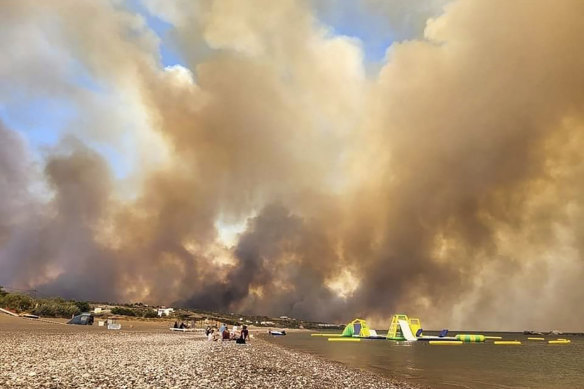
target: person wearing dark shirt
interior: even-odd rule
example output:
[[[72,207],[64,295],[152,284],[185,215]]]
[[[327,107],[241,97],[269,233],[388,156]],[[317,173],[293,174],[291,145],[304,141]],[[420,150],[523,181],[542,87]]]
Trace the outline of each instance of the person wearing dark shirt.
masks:
[[[247,326],[244,325],[241,331],[240,336],[236,341],[236,343],[240,344],[244,344],[247,342],[245,341],[249,339],[249,331],[247,330]]]

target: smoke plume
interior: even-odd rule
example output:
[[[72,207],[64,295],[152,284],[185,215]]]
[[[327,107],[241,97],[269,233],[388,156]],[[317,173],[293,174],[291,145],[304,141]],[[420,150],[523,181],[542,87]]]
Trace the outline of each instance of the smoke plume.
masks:
[[[497,329],[553,328],[582,331],[584,289],[580,284],[584,274],[584,48],[584,4],[580,1],[435,1],[408,11],[410,2],[396,0],[391,7],[364,0],[364,9],[376,12],[397,28],[379,73],[371,74],[360,39],[339,35],[318,16],[333,11],[333,1],[142,1],[143,11],[169,25],[163,37],[152,29],[144,16],[123,1],[102,2],[9,0],[0,5],[0,108],[15,110],[37,100],[65,104],[72,112],[59,130],[56,145],[38,148],[27,142],[27,131],[6,120],[0,124],[0,284],[81,299],[134,301],[342,322],[360,314],[385,325],[390,313],[402,312],[421,317],[426,327]],[[182,65],[162,66],[161,39],[170,42],[180,57]],[[416,33],[425,25],[423,34],[406,41],[402,36]]]

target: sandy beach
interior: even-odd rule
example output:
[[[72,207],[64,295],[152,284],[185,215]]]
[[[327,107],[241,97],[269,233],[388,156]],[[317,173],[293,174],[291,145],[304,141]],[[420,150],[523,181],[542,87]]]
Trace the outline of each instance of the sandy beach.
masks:
[[[168,323],[152,322],[125,322],[121,331],[111,331],[95,326],[75,326],[0,316],[0,387],[7,388],[227,388],[347,388],[351,387],[370,388],[413,388],[410,384],[396,382],[369,372],[354,369],[307,354],[288,350],[272,344],[256,336],[248,345],[238,345],[233,342],[208,342],[201,333],[173,333],[168,330]]]

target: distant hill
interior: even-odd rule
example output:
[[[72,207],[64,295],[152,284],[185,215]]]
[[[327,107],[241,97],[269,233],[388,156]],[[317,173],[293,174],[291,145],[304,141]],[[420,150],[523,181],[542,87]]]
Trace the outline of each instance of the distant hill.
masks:
[[[343,329],[343,325],[310,321],[293,318],[287,316],[273,317],[262,315],[247,315],[236,313],[224,313],[201,310],[193,308],[175,308],[171,311],[167,310],[159,317],[159,313],[167,307],[159,306],[151,306],[141,303],[130,303],[92,302],[68,300],[58,297],[42,298],[29,295],[25,293],[10,293],[0,286],[0,308],[4,308],[19,314],[31,314],[43,317],[55,317],[68,318],[83,312],[90,312],[99,317],[118,316],[143,319],[174,319],[184,321],[194,321],[200,324],[206,322],[212,325],[219,323],[225,323],[231,325],[246,325],[258,327],[263,327],[319,329]]]

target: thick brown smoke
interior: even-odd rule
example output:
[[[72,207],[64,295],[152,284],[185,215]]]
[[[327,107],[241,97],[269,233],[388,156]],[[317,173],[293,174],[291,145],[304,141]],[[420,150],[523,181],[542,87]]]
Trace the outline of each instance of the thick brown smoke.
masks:
[[[0,104],[41,97],[74,101],[79,113],[64,130],[64,140],[35,159],[16,129],[0,123],[0,283],[76,298],[175,304],[210,309],[344,321],[361,314],[382,323],[397,310],[421,317],[426,327],[450,326],[483,329],[552,328],[582,330],[584,289],[580,284],[584,271],[584,160],[581,151],[584,146],[584,3],[580,1],[453,1],[426,23],[423,37],[391,44],[379,74],[368,73],[359,40],[336,35],[316,15],[336,5],[328,1],[144,1],[149,11],[173,25],[168,33],[186,64],[164,68],[158,55],[159,37],[125,3],[63,0],[46,3],[8,0],[0,3],[0,49],[6,59],[0,65]],[[407,28],[422,26],[431,6],[406,14],[409,2],[394,1],[392,7],[368,0],[363,5],[395,22],[397,15],[414,19]],[[135,167],[129,175],[119,180],[95,145],[106,145],[127,157]],[[98,84],[97,92],[71,83],[70,69],[81,69]]]

